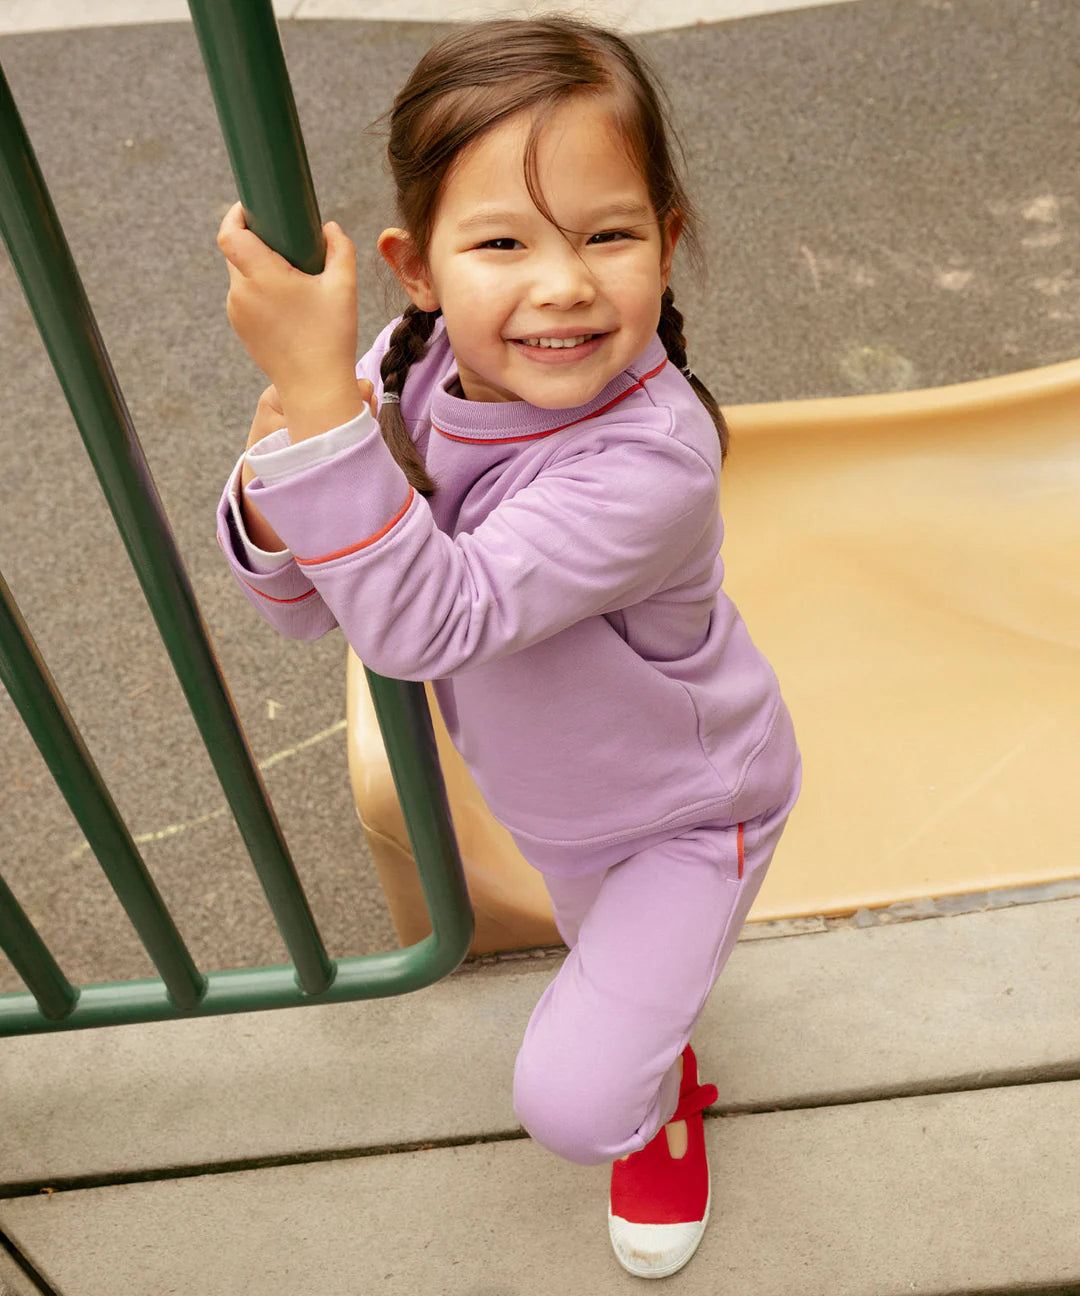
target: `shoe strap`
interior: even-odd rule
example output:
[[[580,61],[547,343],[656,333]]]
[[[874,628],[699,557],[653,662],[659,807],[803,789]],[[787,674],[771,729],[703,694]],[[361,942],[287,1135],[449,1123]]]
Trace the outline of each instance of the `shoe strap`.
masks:
[[[683,1120],[699,1113],[707,1107],[716,1102],[718,1098],[718,1090],[716,1086],[711,1084],[697,1086],[681,1096],[676,1110],[670,1121]]]

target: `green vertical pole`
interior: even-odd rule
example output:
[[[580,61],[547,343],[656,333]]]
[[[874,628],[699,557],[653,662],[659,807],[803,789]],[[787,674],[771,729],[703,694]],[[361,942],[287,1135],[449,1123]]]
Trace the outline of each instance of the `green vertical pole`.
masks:
[[[190,707],[255,866],[304,990],[313,995],[328,989],[335,975],[212,651],[191,589],[118,383],[50,197],[5,77],[0,69],[0,228],[35,318]]]
[[[271,0],[188,0],[248,226],[281,255],[306,273],[320,273],[326,257],[318,206]],[[460,951],[458,962],[466,955],[473,931],[473,918],[435,746],[427,700],[421,684],[387,679],[367,670],[367,677],[438,944]]]
[[[248,226],[265,242],[305,273],[318,274],[324,266],[325,248],[316,195],[272,5],[268,0],[190,0],[190,9]]]
[[[0,574],[0,679],[14,702],[64,796],[177,1006],[185,1010],[195,1006],[205,991],[205,981],[196,968],[177,929],[42,660],[4,580]]]
[[[0,876],[0,945],[36,1000],[41,1013],[51,1021],[61,1021],[71,1013],[77,1003],[79,992],[69,983],[5,882]]]

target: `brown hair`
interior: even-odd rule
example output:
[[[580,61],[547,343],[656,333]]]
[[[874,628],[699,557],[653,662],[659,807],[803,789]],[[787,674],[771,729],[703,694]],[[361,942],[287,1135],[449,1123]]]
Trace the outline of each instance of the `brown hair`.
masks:
[[[577,94],[608,95],[612,98],[615,123],[642,172],[660,227],[678,217],[693,255],[698,251],[695,213],[682,184],[667,140],[672,136],[656,80],[626,42],[606,30],[563,16],[534,20],[500,20],[468,25],[453,33],[424,54],[391,108],[388,153],[401,222],[412,238],[419,260],[426,258],[441,187],[458,153],[478,136],[510,116],[531,108],[534,118],[525,153],[526,182],[537,207],[550,218],[535,177],[535,152],[543,126],[557,106]],[[410,305],[393,333],[381,366],[384,393],[400,396],[411,364],[422,358],[439,314]],[[669,286],[662,295],[658,333],[670,360],[684,373],[716,426],[724,454],[729,436],[722,414],[707,387],[688,369],[682,318]],[[406,427],[398,402],[391,401],[379,409],[380,427],[389,448],[415,488],[427,496],[436,488]]]

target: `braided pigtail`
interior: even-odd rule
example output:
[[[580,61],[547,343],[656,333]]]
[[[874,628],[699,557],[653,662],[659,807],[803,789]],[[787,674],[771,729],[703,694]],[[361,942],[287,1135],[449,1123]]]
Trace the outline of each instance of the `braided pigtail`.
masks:
[[[683,315],[674,305],[673,292],[669,286],[662,295],[662,309],[657,331],[669,358],[687,378],[696,394],[709,413],[716,427],[720,442],[722,459],[727,456],[729,432],[723,415],[714,397],[702,381],[690,371],[686,354],[686,342],[683,330]]]
[[[435,493],[436,485],[428,473],[422,457],[410,435],[400,409],[400,399],[410,367],[422,358],[440,311],[426,312],[411,304],[405,311],[402,319],[391,335],[389,347],[382,361],[380,371],[383,382],[383,396],[378,411],[378,421],[383,438],[394,459],[403,470],[411,486],[422,495],[429,497]]]

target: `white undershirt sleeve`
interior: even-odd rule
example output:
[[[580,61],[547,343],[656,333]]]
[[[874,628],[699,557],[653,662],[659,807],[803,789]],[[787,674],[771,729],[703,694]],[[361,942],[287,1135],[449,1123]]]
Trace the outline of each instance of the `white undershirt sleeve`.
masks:
[[[319,435],[294,444],[289,442],[287,429],[280,429],[259,441],[241,457],[230,479],[228,491],[230,512],[234,531],[243,552],[237,556],[242,557],[249,570],[258,574],[269,574],[287,565],[293,558],[291,550],[269,551],[261,549],[252,542],[245,529],[239,497],[241,469],[245,458],[264,485],[273,485],[293,477],[304,471],[333,459],[338,453],[359,443],[372,429],[374,420],[367,406],[354,420]]]
[[[292,445],[288,439],[287,429],[280,429],[259,441],[247,453],[247,461],[265,485],[270,486],[292,477],[309,468],[325,463],[342,451],[359,443],[373,429],[374,421],[369,408],[365,406],[362,412],[350,422]]]

